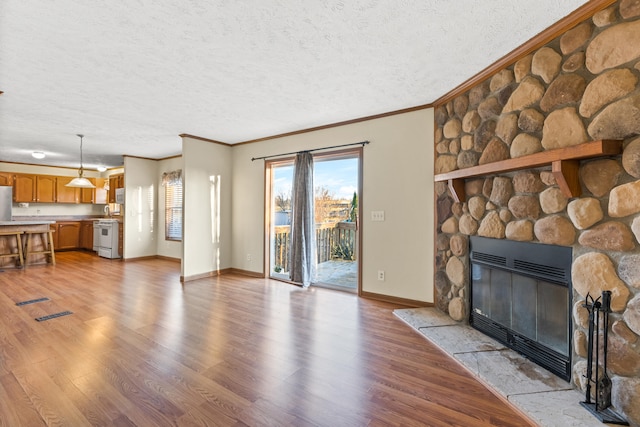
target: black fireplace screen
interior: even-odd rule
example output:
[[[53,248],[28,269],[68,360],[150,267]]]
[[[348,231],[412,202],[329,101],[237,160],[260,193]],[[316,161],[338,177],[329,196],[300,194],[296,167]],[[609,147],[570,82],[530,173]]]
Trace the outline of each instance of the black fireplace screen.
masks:
[[[493,337],[566,380],[570,380],[571,342],[570,291],[571,248],[484,238],[471,237],[471,305],[470,324],[475,328]]]

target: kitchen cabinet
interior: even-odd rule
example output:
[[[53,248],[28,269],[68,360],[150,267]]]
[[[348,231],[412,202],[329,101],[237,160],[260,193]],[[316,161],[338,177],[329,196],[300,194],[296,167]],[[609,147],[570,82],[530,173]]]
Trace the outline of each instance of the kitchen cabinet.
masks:
[[[72,187],[65,187],[75,177],[57,177],[56,182],[56,203],[78,203],[79,199],[79,189]]]
[[[54,242],[55,246],[55,250],[76,249],[80,247],[80,243],[81,221],[66,221],[64,222],[57,222],[55,225]]]
[[[0,186],[12,186],[13,184],[13,174],[11,173],[4,172],[0,172]]]
[[[104,204],[108,203],[108,191],[104,188],[107,181],[107,179],[103,178],[96,178],[95,181],[96,188],[94,190],[94,201],[91,203],[98,204]]]
[[[80,203],[87,203],[91,204],[96,203],[95,200],[95,196],[97,189],[98,191],[96,179],[94,178],[88,178],[89,181],[94,185],[96,185],[96,188],[83,188],[79,189],[80,195]]]
[[[97,188],[78,188],[65,186],[75,177],[71,176],[63,176],[28,174],[5,172],[0,172],[0,186],[8,185],[13,187],[13,203],[31,202],[48,203],[69,203],[106,204],[108,200],[108,194],[105,188],[106,178],[88,178]],[[114,182],[116,186],[122,186],[124,181],[123,174],[115,176]],[[115,202],[115,188],[113,189],[113,197]]]
[[[81,188],[65,187],[75,177],[57,177],[56,198],[57,203],[87,203],[91,204],[94,203],[96,189],[92,188]],[[96,185],[96,178],[87,178],[92,184]]]
[[[56,176],[41,175],[36,176],[36,202],[45,203],[54,203],[56,198]]]
[[[87,203],[91,204],[95,202],[94,201],[95,189],[89,188],[83,188],[81,189],[80,190],[80,203]]]
[[[123,255],[123,241],[124,243],[123,223],[121,222],[119,223],[118,232],[118,254],[122,259]]]
[[[83,220],[81,224],[80,237],[80,248],[88,250],[93,250],[93,237],[94,232],[93,225],[93,220]]]
[[[124,174],[117,174],[109,176],[109,193],[108,197],[109,203],[116,203],[115,190],[118,188],[124,188]]]
[[[13,179],[14,183],[14,189],[13,193],[14,202],[18,203],[23,202],[32,202],[51,203],[55,202],[56,176],[27,174],[15,174]]]
[[[36,196],[36,175],[26,174],[15,174],[14,177],[14,185],[13,196],[14,202],[18,203],[23,202],[35,202]]]

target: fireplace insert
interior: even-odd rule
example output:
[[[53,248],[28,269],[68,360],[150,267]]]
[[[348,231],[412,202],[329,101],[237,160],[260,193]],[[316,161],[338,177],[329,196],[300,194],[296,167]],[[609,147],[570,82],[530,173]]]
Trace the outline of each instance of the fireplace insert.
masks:
[[[571,374],[571,273],[572,249],[568,247],[479,237],[472,236],[470,240],[471,282],[471,299],[470,322],[471,326],[492,337],[569,382]]]

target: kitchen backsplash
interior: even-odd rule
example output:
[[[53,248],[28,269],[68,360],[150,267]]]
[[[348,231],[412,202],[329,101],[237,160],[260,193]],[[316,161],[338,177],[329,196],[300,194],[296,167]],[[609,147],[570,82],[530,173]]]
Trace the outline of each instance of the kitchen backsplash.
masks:
[[[13,203],[12,210],[12,217],[23,216],[67,216],[71,215],[76,216],[88,216],[103,215],[104,205],[82,204],[58,204],[36,203],[29,203],[27,207],[20,207],[18,203]]]

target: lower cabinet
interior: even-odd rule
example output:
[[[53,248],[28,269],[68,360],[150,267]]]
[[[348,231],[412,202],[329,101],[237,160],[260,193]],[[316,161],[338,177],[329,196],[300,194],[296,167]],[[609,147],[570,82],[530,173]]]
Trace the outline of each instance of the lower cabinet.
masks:
[[[72,221],[66,222],[57,222],[54,226],[55,231],[54,236],[54,250],[75,249],[80,248],[81,222],[79,221]]]
[[[123,223],[121,222],[119,223],[118,234],[118,254],[120,257],[124,257],[123,251],[124,239],[124,234]]]
[[[93,250],[93,241],[94,233],[93,224],[93,220],[88,221],[82,221],[81,225],[80,236],[80,248],[87,250]]]

